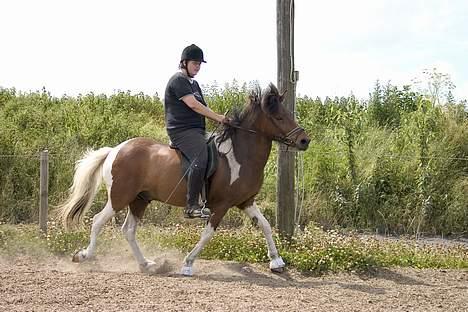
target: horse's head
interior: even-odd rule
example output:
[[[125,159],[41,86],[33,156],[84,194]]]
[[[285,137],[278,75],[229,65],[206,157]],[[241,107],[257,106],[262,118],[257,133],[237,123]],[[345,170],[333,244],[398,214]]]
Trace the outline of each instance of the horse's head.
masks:
[[[306,150],[308,147],[310,142],[310,138],[300,126],[296,122],[293,115],[282,103],[284,99],[284,93],[280,94],[277,88],[271,83],[262,95],[256,94],[251,94],[250,99],[252,105],[260,105],[260,111],[255,122],[255,126],[257,130],[272,138],[274,140],[296,148],[300,150]]]

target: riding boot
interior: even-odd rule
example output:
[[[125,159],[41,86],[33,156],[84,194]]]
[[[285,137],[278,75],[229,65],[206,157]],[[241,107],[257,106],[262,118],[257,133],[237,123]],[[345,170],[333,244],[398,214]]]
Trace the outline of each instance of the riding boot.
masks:
[[[204,170],[194,167],[190,172],[188,176],[187,183],[187,205],[185,209],[184,214],[186,218],[205,218],[209,217],[211,213],[208,209],[204,207],[200,207],[199,198],[203,184]]]

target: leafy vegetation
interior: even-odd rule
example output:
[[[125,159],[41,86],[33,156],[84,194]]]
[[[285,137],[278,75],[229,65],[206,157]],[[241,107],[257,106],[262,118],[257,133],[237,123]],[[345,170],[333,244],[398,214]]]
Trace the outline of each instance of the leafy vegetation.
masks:
[[[442,92],[447,76],[432,74],[429,97],[409,86],[399,87],[377,83],[368,101],[359,100],[352,96],[340,98],[312,99],[305,96],[297,100],[297,119],[313,139],[309,150],[299,155],[304,165],[300,214],[297,223],[302,230],[313,224],[318,224],[326,229],[343,228],[363,229],[386,234],[417,234],[466,235],[468,227],[468,118],[466,101],[456,102],[450,92]],[[166,143],[163,107],[160,98],[120,91],[112,96],[90,94],[73,97],[54,98],[45,90],[27,93],[0,87],[0,220],[11,223],[37,222],[39,182],[39,152],[46,148],[50,154],[49,202],[55,206],[64,198],[72,180],[73,164],[87,148],[113,146],[134,136],[149,136]],[[207,100],[215,111],[225,112],[244,103],[249,87],[235,82],[225,87],[211,86],[204,87]],[[275,224],[276,145],[265,170],[265,184],[258,198],[264,213],[271,223]],[[175,224],[183,222],[181,211],[155,202],[146,214],[145,222],[155,224]],[[240,213],[233,211],[228,214],[224,225],[238,228],[247,222]],[[101,190],[91,212],[96,214],[105,202],[105,193]],[[124,217],[117,215],[117,223]],[[352,251],[342,251],[346,255]]]
[[[395,241],[379,240],[372,237],[334,231],[326,232],[319,228],[311,226],[295,236],[291,243],[283,243],[275,233],[274,237],[281,255],[289,267],[305,273],[321,274],[328,272],[364,272],[374,268],[398,266],[402,267],[425,268],[468,269],[468,248],[462,245],[451,245],[423,244],[410,240]],[[0,253],[13,255],[19,252],[30,254],[46,255],[51,254],[68,256],[88,244],[88,231],[80,230],[73,232],[66,232],[51,222],[48,235],[44,237],[35,226],[22,226],[0,225]],[[204,259],[215,259],[254,263],[268,263],[265,240],[260,230],[249,225],[233,230],[220,230],[203,250],[200,257]],[[141,245],[153,250],[164,248],[176,249],[184,253],[191,250],[199,239],[202,228],[195,225],[167,227],[162,228],[149,225],[140,228],[137,233],[137,238]],[[99,238],[98,256],[107,253],[118,245],[127,244],[117,227],[106,226]]]

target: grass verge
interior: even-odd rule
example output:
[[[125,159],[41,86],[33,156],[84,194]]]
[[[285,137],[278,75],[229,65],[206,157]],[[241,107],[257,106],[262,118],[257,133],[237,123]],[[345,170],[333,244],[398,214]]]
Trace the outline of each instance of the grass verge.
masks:
[[[298,235],[289,242],[281,241],[278,235],[273,234],[280,253],[288,266],[305,273],[321,274],[327,272],[364,272],[377,267],[401,267],[447,269],[468,269],[468,247],[461,245],[423,245],[413,240],[403,240],[391,241],[340,233],[333,231],[324,231],[316,227],[311,227]],[[39,254],[70,254],[88,244],[89,227],[67,233],[51,222],[47,236],[42,235],[35,225],[16,225],[0,224],[0,250],[2,254],[14,255],[18,253]],[[261,231],[252,227],[245,227],[238,229],[218,230],[215,236],[201,253],[200,258],[226,260],[251,263],[267,263],[268,259],[265,241]],[[146,225],[139,228],[137,238],[140,243],[150,247],[178,249],[182,252],[187,252],[193,248],[199,239],[202,227],[194,225],[165,228]],[[107,252],[117,240],[124,240],[118,228],[109,226],[104,229],[99,238],[99,252]]]

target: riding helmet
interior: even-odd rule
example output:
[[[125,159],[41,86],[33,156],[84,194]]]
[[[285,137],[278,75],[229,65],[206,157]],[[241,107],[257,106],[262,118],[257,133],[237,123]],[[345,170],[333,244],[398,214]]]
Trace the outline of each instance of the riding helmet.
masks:
[[[185,47],[182,53],[181,57],[181,61],[188,60],[192,60],[201,62],[206,63],[204,59],[203,52],[199,47],[194,44],[191,45],[186,47]]]

